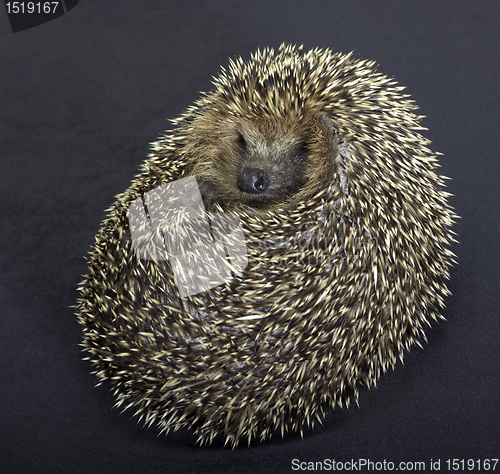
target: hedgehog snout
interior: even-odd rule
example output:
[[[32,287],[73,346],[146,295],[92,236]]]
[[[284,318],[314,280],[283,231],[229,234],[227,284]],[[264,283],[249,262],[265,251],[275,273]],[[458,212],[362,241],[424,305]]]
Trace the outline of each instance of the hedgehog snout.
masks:
[[[260,194],[264,192],[268,187],[270,182],[269,177],[267,173],[264,169],[258,168],[244,168],[237,178],[237,185],[240,190],[247,193],[254,194]]]

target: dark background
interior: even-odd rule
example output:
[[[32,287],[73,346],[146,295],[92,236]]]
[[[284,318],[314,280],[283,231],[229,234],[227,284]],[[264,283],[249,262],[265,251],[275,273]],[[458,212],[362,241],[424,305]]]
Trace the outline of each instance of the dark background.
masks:
[[[500,2],[494,1],[266,1],[81,1],[72,11],[49,23],[14,34],[9,29],[5,13],[0,11],[0,473],[73,473],[292,472],[292,459],[307,461],[366,459],[373,461],[426,461],[441,459],[441,470],[447,458],[474,459],[500,458],[499,253],[500,211],[498,135],[499,113]],[[126,189],[159,133],[211,84],[211,78],[230,57],[247,57],[259,47],[278,46],[283,42],[357,53],[361,59],[376,59],[380,71],[398,80],[418,103],[435,150],[442,152],[440,173],[450,177],[451,204],[462,218],[454,228],[461,242],[453,247],[460,263],[452,269],[444,323],[432,324],[424,350],[416,347],[392,373],[382,377],[376,390],[361,390],[360,405],[328,412],[323,425],[299,435],[277,436],[265,444],[231,450],[220,445],[198,448],[187,431],[159,437],[155,428],[145,429],[128,414],[113,410],[113,400],[107,386],[95,388],[95,379],[80,350],[81,331],[71,308],[77,297],[76,286],[87,267],[83,259],[114,196]]]

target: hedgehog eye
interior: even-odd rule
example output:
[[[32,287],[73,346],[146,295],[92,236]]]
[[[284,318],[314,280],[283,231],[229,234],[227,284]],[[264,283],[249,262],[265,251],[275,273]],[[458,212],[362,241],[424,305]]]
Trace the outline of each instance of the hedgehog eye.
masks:
[[[308,151],[308,146],[306,142],[305,141],[301,141],[297,146],[297,154],[300,155],[307,155]]]
[[[238,133],[236,141],[238,145],[242,148],[246,148],[247,144],[247,143],[245,139],[241,133]]]

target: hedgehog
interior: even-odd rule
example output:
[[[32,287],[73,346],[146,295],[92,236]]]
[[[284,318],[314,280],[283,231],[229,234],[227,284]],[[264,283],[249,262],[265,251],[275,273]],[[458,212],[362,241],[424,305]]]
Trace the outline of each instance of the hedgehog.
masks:
[[[348,406],[363,386],[370,388],[414,346],[426,341],[425,329],[442,317],[450,268],[456,259],[449,246],[455,241],[452,227],[457,217],[449,203],[444,178],[436,173],[439,154],[430,150],[414,103],[395,81],[376,71],[375,62],[321,48],[304,52],[302,47],[283,45],[277,50],[268,48],[255,52],[247,62],[238,57],[213,80],[214,88],[189,107],[157,141],[129,188],[117,197],[99,231],[88,259],[88,273],[78,288],[77,318],[83,327],[83,347],[100,383],[107,381],[116,397],[116,407],[131,409],[147,426],[156,425],[160,433],[188,428],[202,445],[219,438],[235,448],[242,440],[266,440],[275,433],[295,432],[324,419],[326,407]],[[142,208],[143,232],[154,215],[147,196],[177,182],[194,187],[197,206],[183,203],[182,211],[193,218],[176,220],[167,212],[160,221],[164,227],[175,221],[182,236],[199,235],[199,220],[212,223],[214,246],[232,229],[240,230],[246,253],[238,268],[233,265],[228,276],[191,294],[182,294],[171,248],[166,245],[168,233],[161,225],[150,226],[143,240],[150,243],[150,253],[139,251],[131,216],[132,207]],[[223,232],[215,224],[232,215],[234,227]],[[178,199],[166,192],[158,195],[165,201]],[[226,248],[226,261],[234,264]]]

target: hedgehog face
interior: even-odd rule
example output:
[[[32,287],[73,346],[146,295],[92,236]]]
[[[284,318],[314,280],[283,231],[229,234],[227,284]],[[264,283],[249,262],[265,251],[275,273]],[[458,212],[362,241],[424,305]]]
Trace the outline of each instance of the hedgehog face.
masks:
[[[306,183],[318,146],[318,140],[325,135],[319,128],[323,125],[322,121],[310,117],[295,120],[290,117],[238,117],[230,116],[222,118],[211,115],[207,125],[205,117],[194,125],[200,128],[194,132],[198,154],[193,172],[198,178],[205,203],[209,207],[217,202],[223,205],[229,203],[242,204],[256,208],[269,207],[295,196]],[[323,153],[334,152],[326,139],[320,145]]]
[[[229,156],[235,163],[227,171],[220,169],[216,170],[225,182],[225,189],[229,188],[233,194],[238,194],[240,200],[251,205],[260,204],[270,204],[281,201],[294,194],[299,190],[304,180],[305,168],[307,164],[307,142],[296,133],[271,127],[266,123],[259,127],[251,123],[239,125],[228,138],[236,142],[229,144],[230,148],[235,151]],[[220,153],[227,153],[222,146]],[[225,157],[221,156],[222,164]]]

